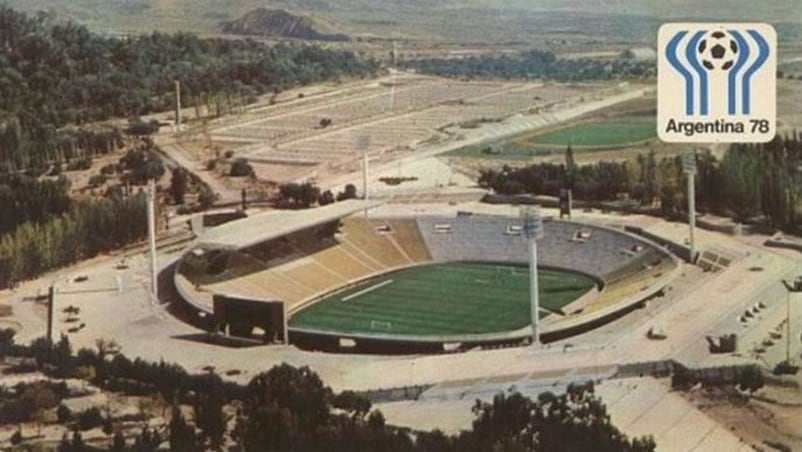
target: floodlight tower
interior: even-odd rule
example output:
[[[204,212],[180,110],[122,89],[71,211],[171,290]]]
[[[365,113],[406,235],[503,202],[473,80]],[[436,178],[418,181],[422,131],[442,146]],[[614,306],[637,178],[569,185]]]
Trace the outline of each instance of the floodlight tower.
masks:
[[[174,114],[175,118],[175,131],[180,133],[181,125],[181,88],[180,81],[176,80],[174,82],[174,96],[175,106],[174,104],[175,112]]]
[[[147,214],[150,263],[150,285],[152,301],[158,303],[158,280],[156,258],[156,248],[155,205],[156,189],[155,180],[151,179],[148,183],[146,190],[147,204]]]
[[[361,152],[362,164],[362,189],[363,199],[367,201],[369,198],[369,185],[368,181],[369,177],[368,158],[368,151],[370,143],[370,137],[366,135],[362,135],[357,138],[357,149]],[[365,217],[367,218],[369,210],[365,209]]]
[[[532,344],[535,348],[540,344],[539,321],[539,292],[537,262],[537,239],[543,238],[543,229],[539,206],[526,206],[521,209],[521,217],[523,224],[523,231],[529,242],[529,265],[530,287],[531,322],[532,330]]]
[[[695,151],[690,151],[682,155],[683,172],[686,174],[687,185],[689,234],[689,246],[690,262],[694,264],[696,255],[695,238],[695,225],[696,221],[695,202],[695,185],[696,163]]]

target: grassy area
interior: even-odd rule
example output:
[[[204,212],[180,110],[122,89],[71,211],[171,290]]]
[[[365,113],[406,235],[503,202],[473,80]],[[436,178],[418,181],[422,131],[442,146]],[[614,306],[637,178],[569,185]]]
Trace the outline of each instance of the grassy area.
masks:
[[[642,142],[656,137],[656,122],[653,116],[627,116],[593,122],[583,123],[545,132],[532,132],[494,144],[487,144],[466,146],[444,154],[449,157],[460,157],[511,160],[527,160],[537,157],[549,156],[556,152],[562,153],[568,144],[576,146],[578,151],[593,151],[614,148]]]
[[[630,118],[618,118],[609,120],[579,124],[558,130],[528,137],[525,142],[537,145],[545,145],[566,146],[570,144],[576,146],[589,146],[608,147],[640,142],[653,138],[656,134],[656,123],[654,118],[648,117],[634,117]]]
[[[492,333],[519,329],[529,324],[528,279],[527,268],[519,266],[471,263],[446,263],[410,268],[372,279],[340,293],[333,295],[298,312],[288,321],[291,327],[303,328],[351,333],[413,335],[443,335]],[[583,294],[595,284],[593,280],[575,273],[542,269],[539,274],[539,286],[542,306],[554,310],[561,308]]]

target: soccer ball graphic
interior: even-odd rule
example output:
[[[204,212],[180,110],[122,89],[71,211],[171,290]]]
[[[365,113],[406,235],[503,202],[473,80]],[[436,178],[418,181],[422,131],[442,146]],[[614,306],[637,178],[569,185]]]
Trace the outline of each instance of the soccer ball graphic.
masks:
[[[735,40],[726,32],[717,30],[710,32],[699,42],[697,50],[702,64],[708,71],[717,70],[727,71],[732,67],[739,49]]]

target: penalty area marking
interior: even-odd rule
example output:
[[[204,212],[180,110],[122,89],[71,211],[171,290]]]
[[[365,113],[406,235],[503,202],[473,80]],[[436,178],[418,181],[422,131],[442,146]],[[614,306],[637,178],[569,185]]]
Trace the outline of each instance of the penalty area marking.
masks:
[[[341,301],[345,302],[370,292],[376,290],[389,284],[395,281],[391,279],[379,283],[354,293],[342,298]]]

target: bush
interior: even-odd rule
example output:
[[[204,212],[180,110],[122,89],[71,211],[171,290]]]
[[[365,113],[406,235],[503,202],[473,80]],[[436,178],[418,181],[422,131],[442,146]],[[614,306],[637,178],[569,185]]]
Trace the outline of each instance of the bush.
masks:
[[[91,177],[90,178],[88,184],[90,188],[96,188],[106,183],[108,179],[106,175],[104,174],[98,174]]]
[[[102,425],[104,419],[99,409],[94,407],[84,411],[78,415],[77,421],[77,425],[78,429],[83,431],[91,429]]]
[[[70,422],[73,418],[73,414],[70,409],[63,405],[59,405],[57,409],[57,416],[59,423],[66,424],[64,423]]]
[[[239,158],[232,164],[230,172],[230,177],[242,177],[249,176],[253,173],[253,169],[246,159],[242,158]]]
[[[149,122],[137,121],[131,122],[126,130],[126,133],[136,136],[141,136],[150,135],[157,132],[159,130],[160,126],[157,120],[150,120]]]
[[[89,157],[82,157],[68,162],[66,169],[68,171],[72,171],[87,170],[91,168],[92,164],[92,159]]]
[[[102,167],[100,171],[102,175],[111,175],[118,171],[118,165],[112,164],[107,164]]]
[[[750,366],[743,369],[738,376],[737,385],[740,390],[752,393],[764,386],[764,378],[760,369],[756,366]]]
[[[772,373],[775,375],[795,375],[799,370],[799,366],[794,365],[787,361],[780,362],[773,368]]]
[[[10,438],[10,441],[12,445],[17,445],[21,444],[23,439],[21,430],[17,429],[14,433]]]
[[[339,201],[356,198],[357,193],[356,187],[352,184],[347,184],[344,188],[344,192],[339,192],[337,196],[337,201]]]
[[[202,209],[206,210],[212,207],[216,199],[215,195],[209,188],[205,188],[200,191],[198,197],[198,201]]]
[[[224,154],[225,158],[228,159],[232,158],[234,154],[234,151],[232,150],[226,150]]]

